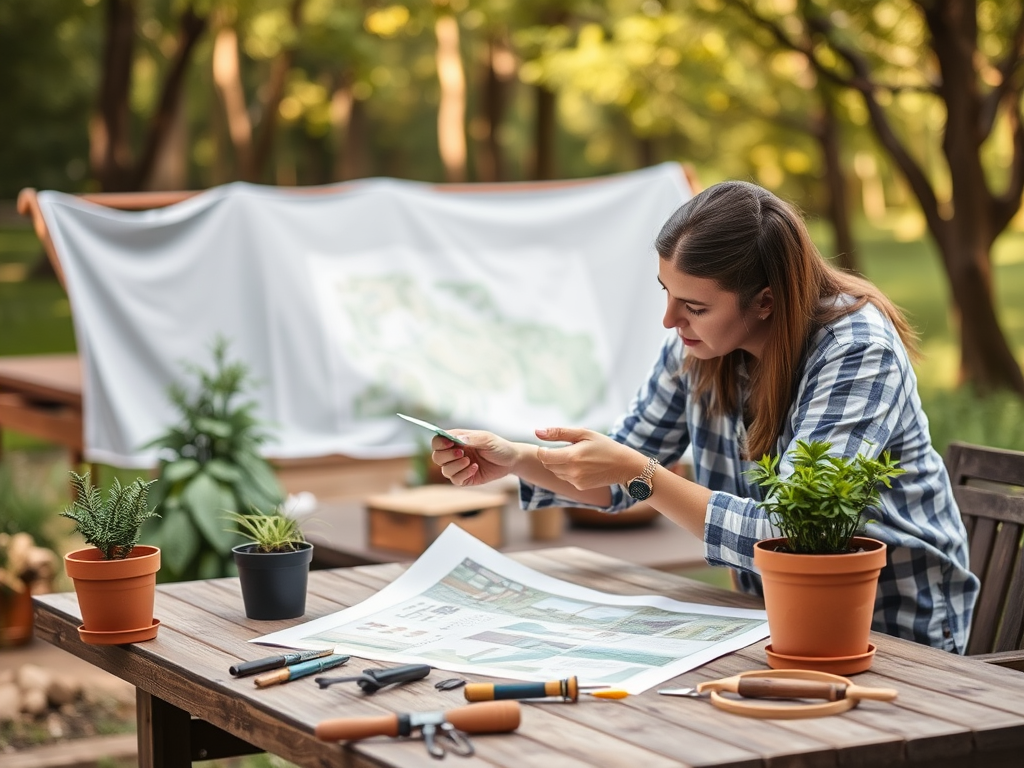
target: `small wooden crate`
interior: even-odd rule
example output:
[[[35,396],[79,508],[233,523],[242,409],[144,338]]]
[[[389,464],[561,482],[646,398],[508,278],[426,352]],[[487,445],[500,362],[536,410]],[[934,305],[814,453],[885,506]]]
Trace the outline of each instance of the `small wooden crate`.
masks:
[[[371,496],[366,500],[370,547],[394,550],[417,555],[424,551],[450,523],[454,523],[489,546],[499,548],[503,542],[503,525],[502,514],[507,498],[505,494],[466,489],[448,485],[427,485],[396,492]]]

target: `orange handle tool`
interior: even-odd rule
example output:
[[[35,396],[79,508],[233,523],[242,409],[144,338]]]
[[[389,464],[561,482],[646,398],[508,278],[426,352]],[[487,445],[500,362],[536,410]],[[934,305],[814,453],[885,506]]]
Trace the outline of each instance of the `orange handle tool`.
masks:
[[[514,730],[520,725],[520,705],[515,701],[493,701],[473,704],[441,712],[405,714],[391,714],[373,717],[333,719],[321,722],[315,727],[315,735],[322,740],[329,741],[362,739],[380,735],[393,736],[408,735],[411,729],[430,723],[436,724],[447,722],[464,733],[485,733],[506,732]]]
[[[580,690],[576,676],[574,676],[560,680],[543,682],[501,683],[497,684],[489,683],[467,683],[464,688],[464,695],[467,701],[479,702],[497,700],[523,699],[559,696],[568,701],[577,702]]]
[[[700,684],[697,688],[702,691],[712,690],[733,692],[748,698],[792,698],[823,699],[829,701],[837,701],[845,699],[891,701],[897,697],[898,692],[892,689],[868,687],[838,683],[791,678],[743,677],[737,676]]]

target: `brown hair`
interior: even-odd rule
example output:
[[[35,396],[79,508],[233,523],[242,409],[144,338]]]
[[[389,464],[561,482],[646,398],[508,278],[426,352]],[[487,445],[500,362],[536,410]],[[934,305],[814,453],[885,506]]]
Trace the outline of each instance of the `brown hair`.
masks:
[[[717,184],[701,192],[678,209],[664,225],[655,243],[660,257],[685,274],[714,280],[722,289],[737,294],[740,310],[747,310],[765,287],[771,288],[773,313],[763,353],[751,375],[748,412],[754,416],[748,427],[744,454],[754,458],[772,452],[792,403],[798,371],[811,337],[824,325],[871,302],[888,317],[911,354],[916,354],[916,335],[901,311],[868,280],[833,267],[817,251],[798,212],[768,191],[751,183],[733,181]],[[704,398],[712,414],[732,411],[738,406],[738,364],[744,352],[737,350],[725,356],[704,361],[688,355],[683,363],[692,380],[693,396]],[[845,293],[855,298],[852,303],[828,301]]]

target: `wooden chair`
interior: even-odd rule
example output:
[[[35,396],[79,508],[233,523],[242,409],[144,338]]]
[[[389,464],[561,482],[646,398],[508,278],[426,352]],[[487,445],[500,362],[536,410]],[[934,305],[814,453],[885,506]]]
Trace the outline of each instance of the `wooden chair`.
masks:
[[[953,488],[968,534],[971,570],[981,579],[981,589],[975,611],[966,654],[994,664],[1024,671],[1024,558],[1022,554],[1022,537],[1024,533],[1024,452],[1005,450],[954,442],[950,444],[946,454],[946,462]]]

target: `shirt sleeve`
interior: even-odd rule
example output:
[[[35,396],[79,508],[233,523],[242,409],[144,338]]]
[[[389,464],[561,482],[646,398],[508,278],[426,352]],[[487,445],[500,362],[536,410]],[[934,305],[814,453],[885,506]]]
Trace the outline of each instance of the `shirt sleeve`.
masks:
[[[794,471],[788,455],[798,440],[831,442],[833,454],[851,457],[859,452],[877,457],[889,444],[910,395],[907,382],[913,380],[908,371],[909,359],[904,352],[898,353],[889,345],[878,341],[839,343],[831,338],[814,352],[802,375],[788,429],[789,438],[778,446],[781,457],[779,471],[783,477]],[[779,535],[755,501],[716,491],[710,499],[705,520],[705,553],[709,563],[736,567],[746,570],[753,570],[753,546],[757,541]]]
[[[629,446],[648,456],[656,457],[663,465],[670,466],[679,460],[690,442],[685,416],[686,412],[687,387],[682,371],[682,345],[677,335],[673,334],[664,343],[646,381],[637,393],[626,412],[607,434],[616,441]],[[621,485],[611,485],[611,504],[607,507],[586,504],[551,492],[536,485],[520,481],[520,502],[523,510],[552,506],[589,507],[611,512],[623,511],[636,503]]]

